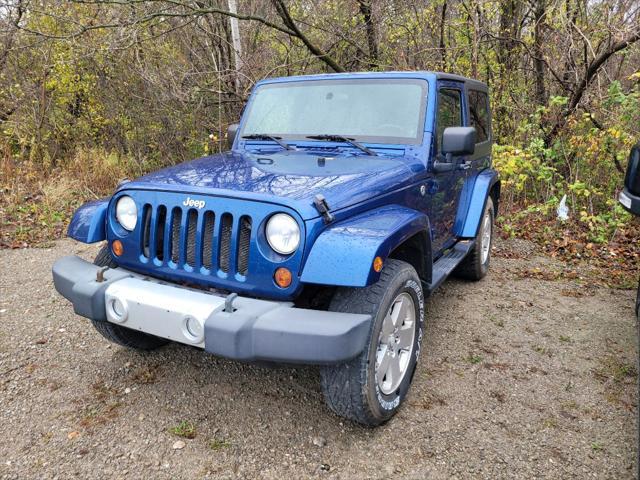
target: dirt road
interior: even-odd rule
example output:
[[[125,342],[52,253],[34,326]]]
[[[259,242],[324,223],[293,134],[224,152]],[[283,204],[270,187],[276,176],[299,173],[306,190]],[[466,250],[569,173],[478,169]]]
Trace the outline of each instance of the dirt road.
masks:
[[[406,407],[388,424],[372,431],[334,417],[323,404],[315,368],[265,368],[214,358],[189,347],[173,345],[145,355],[108,344],[53,289],[49,270],[56,257],[77,252],[90,259],[98,249],[60,240],[52,249],[0,250],[0,479],[56,478],[248,478],[358,478],[633,478],[635,469],[636,347],[633,307],[634,292],[584,287],[580,279],[565,281],[533,279],[530,272],[561,271],[563,265],[537,254],[532,245],[514,241],[498,243],[490,275],[478,284],[449,280],[428,302],[427,332],[420,363]]]

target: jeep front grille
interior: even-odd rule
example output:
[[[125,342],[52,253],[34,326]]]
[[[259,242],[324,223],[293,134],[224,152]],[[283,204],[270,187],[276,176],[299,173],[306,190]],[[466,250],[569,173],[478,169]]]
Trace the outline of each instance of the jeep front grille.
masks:
[[[197,271],[202,267],[213,273],[219,270],[227,274],[238,274],[246,276],[248,272],[252,221],[251,217],[243,215],[236,218],[228,212],[217,214],[212,211],[202,211],[177,207],[170,209],[163,205],[156,207],[146,204],[143,210],[141,239],[142,255],[148,260],[164,264],[166,259],[170,260],[175,268]]]

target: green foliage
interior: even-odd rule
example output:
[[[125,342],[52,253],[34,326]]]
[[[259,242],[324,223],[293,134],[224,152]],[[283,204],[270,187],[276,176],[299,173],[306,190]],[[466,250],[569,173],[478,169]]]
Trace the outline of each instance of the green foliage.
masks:
[[[610,240],[616,230],[623,227],[632,219],[618,204],[616,194],[623,182],[624,169],[630,149],[640,133],[640,89],[637,84],[625,90],[617,80],[610,84],[602,103],[609,117],[597,121],[593,113],[586,112],[569,119],[566,133],[560,137],[549,147],[545,147],[542,130],[538,126],[542,117],[553,114],[554,110],[566,104],[566,97],[551,97],[548,106],[539,108],[530,117],[531,122],[521,127],[522,136],[529,139],[527,146],[499,145],[494,146],[494,163],[501,175],[505,193],[505,200],[508,205],[529,205],[523,212],[540,214],[553,218],[560,199],[567,194],[572,220],[578,222],[589,231],[589,241],[604,243]],[[514,227],[507,226],[507,233]]]
[[[196,434],[196,429],[195,425],[191,422],[186,420],[183,420],[177,425],[169,429],[169,432],[177,436],[185,438],[191,439],[195,438]]]

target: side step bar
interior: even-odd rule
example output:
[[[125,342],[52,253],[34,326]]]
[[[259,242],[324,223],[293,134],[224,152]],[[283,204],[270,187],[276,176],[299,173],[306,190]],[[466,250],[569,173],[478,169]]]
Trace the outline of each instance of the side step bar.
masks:
[[[425,283],[425,288],[428,293],[432,292],[441,285],[444,281],[451,273],[464,259],[473,247],[475,244],[475,240],[461,240],[448,250],[433,264],[432,279],[432,283]]]

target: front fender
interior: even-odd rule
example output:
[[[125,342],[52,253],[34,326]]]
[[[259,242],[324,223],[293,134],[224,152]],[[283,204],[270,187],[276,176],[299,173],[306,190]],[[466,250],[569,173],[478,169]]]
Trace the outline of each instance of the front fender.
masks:
[[[425,214],[406,207],[392,205],[375,209],[338,223],[329,227],[320,234],[313,245],[302,272],[301,281],[307,283],[341,286],[362,287],[375,283],[381,274],[372,269],[374,257],[379,256],[385,261],[393,249],[420,231],[429,232],[429,221]]]
[[[67,231],[68,236],[78,241],[85,243],[95,243],[106,239],[105,225],[107,208],[108,208],[109,198],[104,198],[83,205],[76,211],[71,221]]]
[[[485,169],[476,176],[468,203],[465,205],[461,204],[458,213],[458,218],[455,225],[460,225],[456,232],[456,236],[463,238],[475,238],[478,231],[486,203],[486,201],[492,189],[499,181],[497,172],[492,169]],[[498,206],[496,203],[495,207],[497,210]]]

